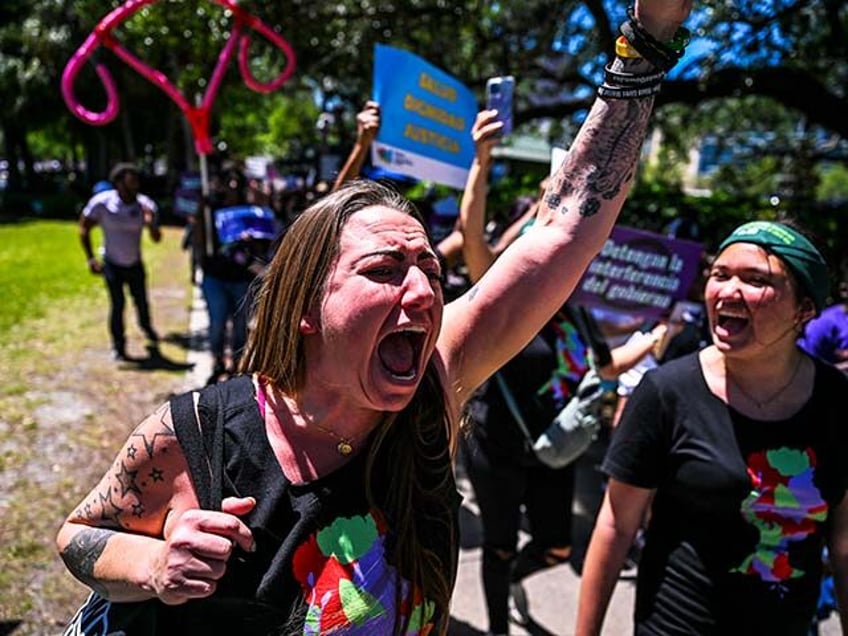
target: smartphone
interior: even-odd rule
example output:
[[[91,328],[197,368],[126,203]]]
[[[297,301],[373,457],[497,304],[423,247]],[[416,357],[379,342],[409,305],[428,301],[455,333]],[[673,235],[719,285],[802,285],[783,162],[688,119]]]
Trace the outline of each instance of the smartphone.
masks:
[[[504,123],[501,132],[502,137],[512,133],[513,105],[513,98],[515,81],[513,76],[491,77],[486,84],[486,108],[489,110],[498,110],[498,119]]]
[[[675,302],[669,320],[670,324],[687,322],[694,323],[700,322],[703,316],[703,307],[699,303],[682,300]]]

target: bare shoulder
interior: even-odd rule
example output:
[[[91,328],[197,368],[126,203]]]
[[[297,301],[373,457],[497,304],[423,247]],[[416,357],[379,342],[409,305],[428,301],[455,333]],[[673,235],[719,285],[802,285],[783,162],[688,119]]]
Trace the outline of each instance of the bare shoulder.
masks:
[[[162,534],[166,518],[170,510],[196,507],[196,498],[190,480],[186,461],[173,427],[169,405],[166,403],[145,419],[130,435],[97,486],[89,493],[72,514],[70,520],[91,526],[122,529],[158,537]]]

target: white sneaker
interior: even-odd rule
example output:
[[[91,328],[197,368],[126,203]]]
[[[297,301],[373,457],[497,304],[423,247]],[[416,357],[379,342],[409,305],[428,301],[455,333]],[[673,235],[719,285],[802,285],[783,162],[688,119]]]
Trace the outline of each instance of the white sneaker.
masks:
[[[529,610],[529,605],[525,589],[520,582],[510,583],[509,606],[509,615],[510,621],[517,625],[524,626],[528,625],[531,621]]]

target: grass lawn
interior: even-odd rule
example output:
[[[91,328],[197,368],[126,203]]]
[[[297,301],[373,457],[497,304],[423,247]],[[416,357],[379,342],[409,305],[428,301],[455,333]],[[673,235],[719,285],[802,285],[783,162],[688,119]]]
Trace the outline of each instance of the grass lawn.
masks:
[[[78,297],[89,297],[95,292],[102,292],[103,282],[89,273],[79,241],[76,221],[54,221],[24,220],[0,225],[0,296],[4,300],[0,305],[0,344],[5,344],[13,334],[12,327],[21,325],[35,318],[43,317],[52,305]]]
[[[93,486],[110,465],[118,448],[135,426],[170,395],[185,389],[189,308],[191,301],[187,254],[180,249],[181,229],[163,227],[163,240],[156,245],[145,239],[143,247],[153,322],[162,337],[161,356],[156,364],[113,362],[107,324],[108,298],[103,279],[88,272],[75,221],[24,220],[0,225],[0,375],[0,565],[0,635],[15,627],[14,636],[38,636],[58,633],[85,596],[87,590],[66,572],[53,546],[55,533],[63,519]],[[136,325],[132,302],[128,298],[125,318],[130,351],[139,356],[145,339]],[[94,242],[99,245],[100,231],[95,229]]]

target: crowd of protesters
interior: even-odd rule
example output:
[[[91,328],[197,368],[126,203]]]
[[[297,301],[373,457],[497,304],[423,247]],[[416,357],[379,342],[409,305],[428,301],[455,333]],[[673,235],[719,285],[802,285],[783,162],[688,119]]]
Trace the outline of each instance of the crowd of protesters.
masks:
[[[583,567],[576,627],[580,636],[600,634],[610,596],[634,546],[640,551],[634,620],[636,633],[779,633],[806,636],[820,610],[825,564],[835,584],[835,604],[848,600],[848,432],[831,406],[847,388],[846,291],[834,304],[825,258],[800,226],[789,219],[744,223],[715,247],[688,312],[648,324],[631,315],[620,346],[605,341],[605,315],[581,312],[594,326],[576,330],[568,296],[614,224],[636,156],[604,157],[582,130],[570,159],[495,232],[485,232],[488,174],[501,125],[493,111],[481,111],[471,131],[477,150],[454,227],[431,246],[426,204],[418,214],[396,191],[360,178],[381,122],[379,103],[367,102],[357,117],[357,141],[335,179],[290,189],[288,179],[250,179],[237,165],[214,172],[211,191],[190,216],[192,262],[209,311],[214,374],[198,399],[197,415],[218,415],[226,452],[221,500],[201,512],[204,496],[180,418],[196,410],[171,400],[132,434],[161,440],[142,457],[130,440],[121,452],[121,475],[107,474],[61,528],[58,545],[70,570],[97,593],[93,598],[129,605],[158,597],[160,618],[181,626],[244,626],[256,634],[294,626],[315,633],[366,625],[365,633],[445,633],[458,550],[454,469],[468,473],[483,517],[482,575],[490,634],[508,634],[508,596],[523,594],[522,579],[570,560],[574,466],[556,470],[539,465],[527,448],[495,373],[512,386],[537,435],[567,402],[590,365],[600,368],[615,403],[608,413],[603,471],[605,491]],[[94,195],[81,216],[81,236],[91,272],[107,274],[114,355],[125,358],[122,285],[128,283],[137,303],[140,326],[155,344],[138,245],[144,226],[157,241],[156,204],[139,193],[138,170],[120,163],[109,178],[114,189]],[[581,176],[591,158],[611,161],[620,190],[598,203],[600,214],[568,214],[561,198],[578,207],[592,194]],[[609,85],[594,115],[598,129],[614,137],[624,120],[644,131],[649,107],[628,114],[616,108],[629,92]],[[653,0],[639,9],[658,35],[674,35],[691,4]],[[142,513],[120,519],[96,514],[117,483]],[[127,487],[122,475],[172,473],[169,484]],[[645,73],[644,60],[626,57],[607,79]],[[105,265],[94,254],[89,231],[98,223],[104,228]],[[518,546],[522,514],[529,519],[533,540]],[[135,279],[108,273],[133,267]]]

